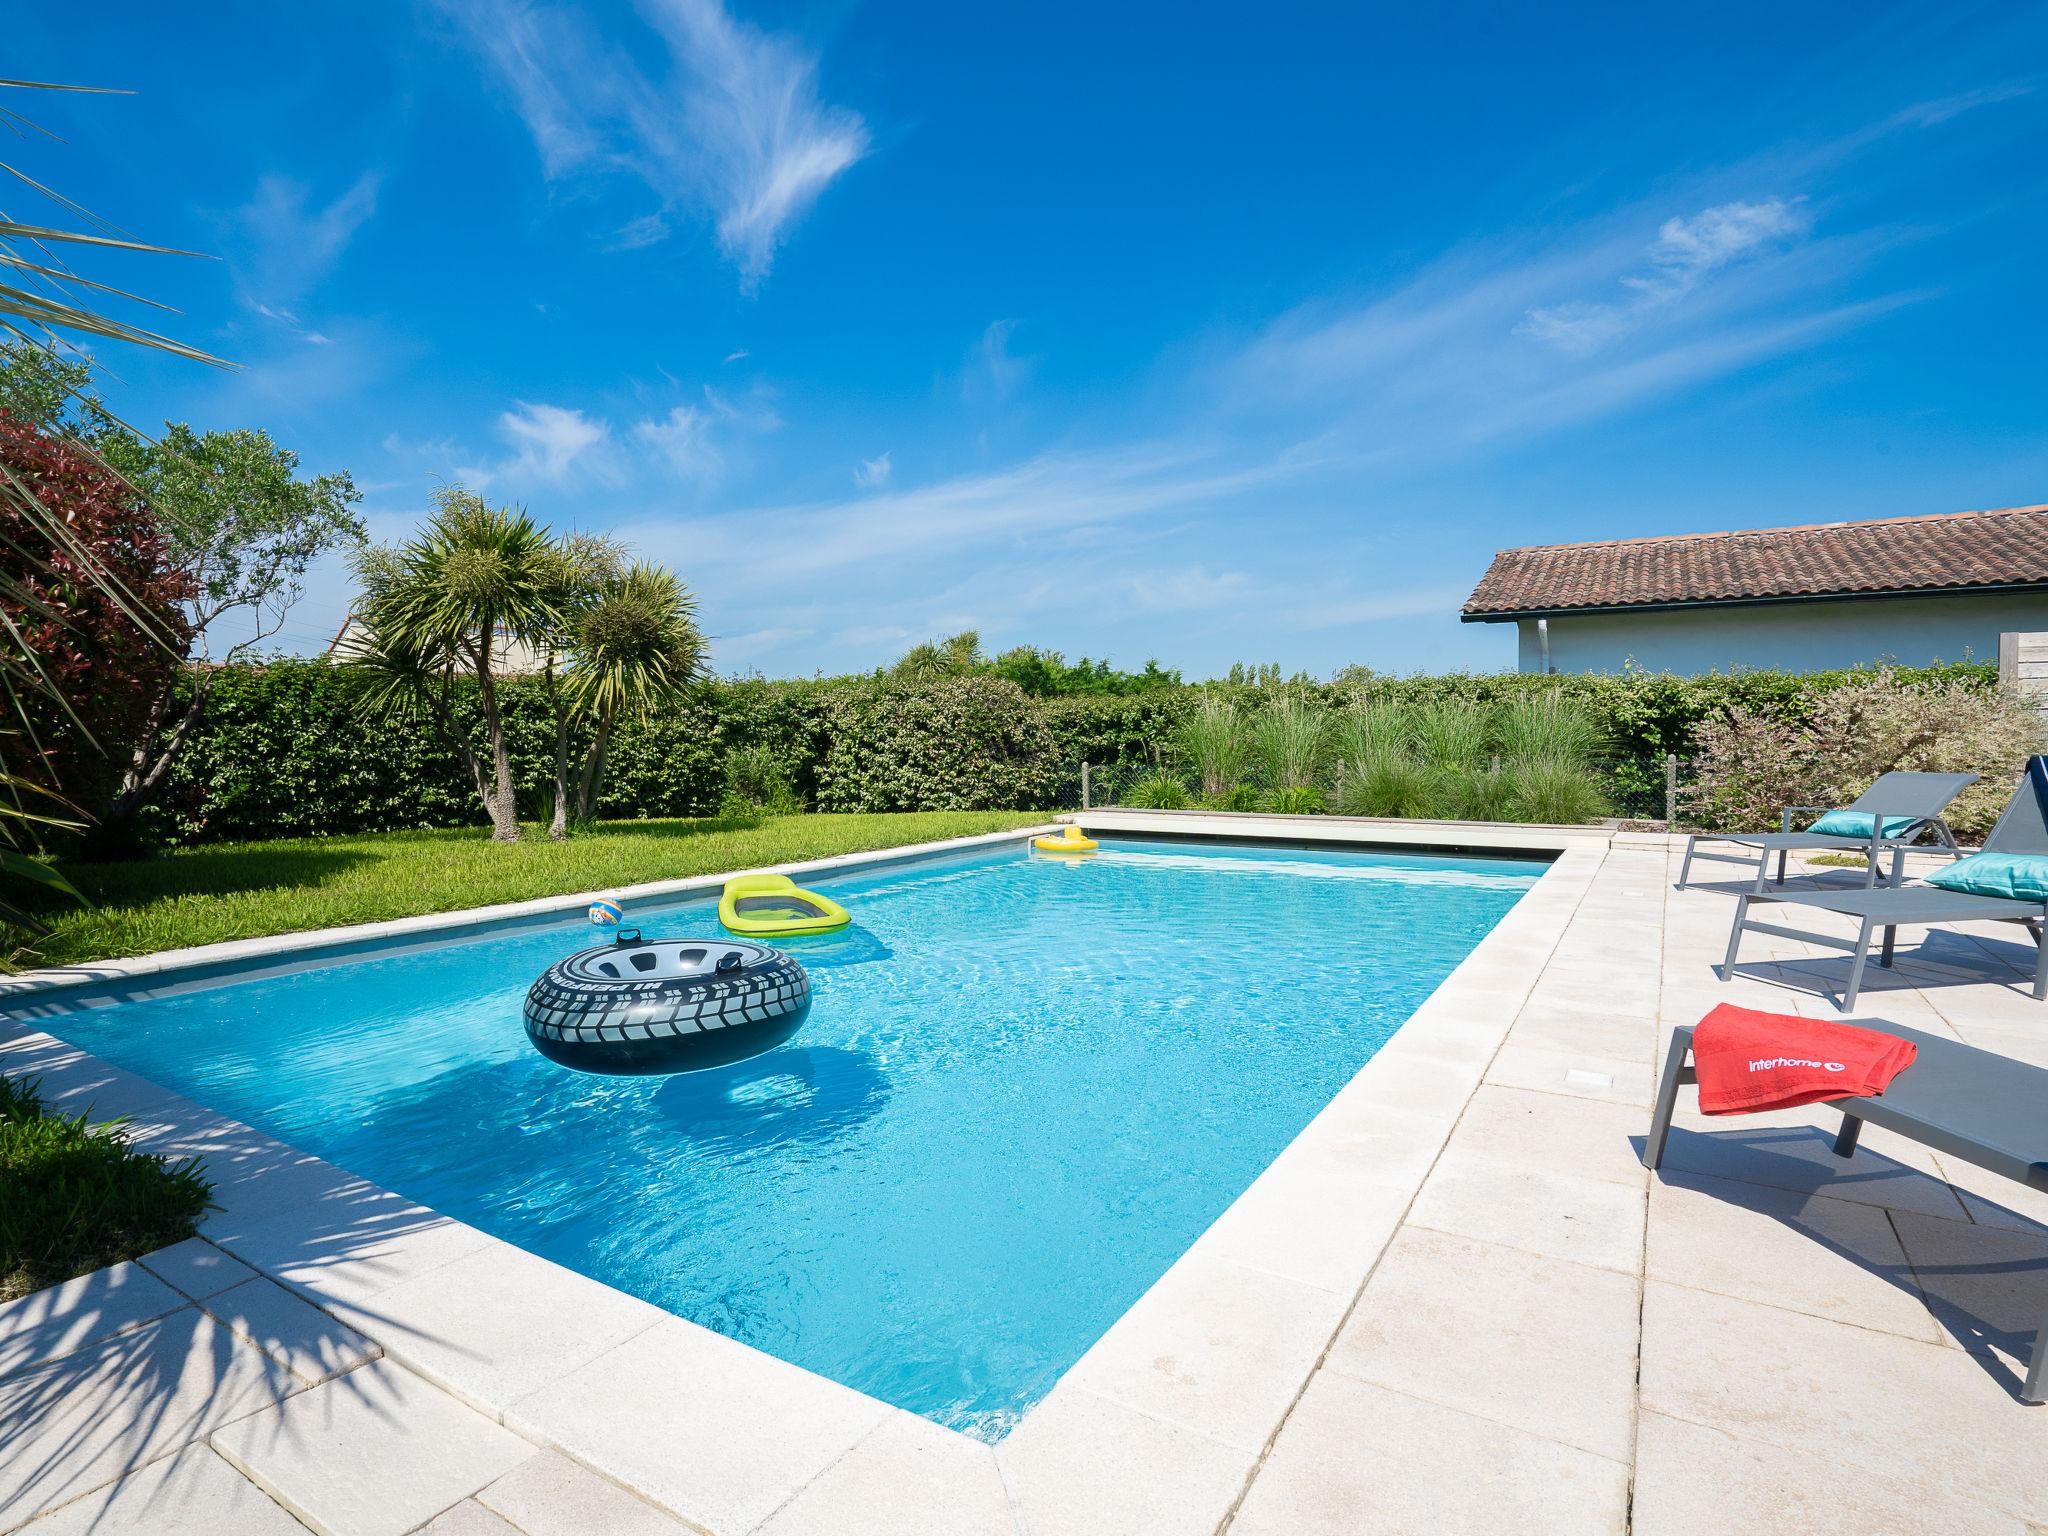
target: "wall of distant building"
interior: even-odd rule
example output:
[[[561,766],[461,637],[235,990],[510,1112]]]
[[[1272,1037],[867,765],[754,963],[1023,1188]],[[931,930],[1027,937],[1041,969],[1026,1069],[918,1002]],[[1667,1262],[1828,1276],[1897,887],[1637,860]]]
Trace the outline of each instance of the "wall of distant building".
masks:
[[[1913,665],[1970,660],[1996,662],[2001,632],[2048,631],[2048,592],[1901,598],[1865,598],[1563,615],[1548,620],[1548,670],[1561,673],[1622,671],[1631,661],[1647,670],[1685,674],[1742,669],[1810,670],[1843,667],[1885,659]],[[1519,620],[1519,670],[1544,671],[1543,640],[1536,620]]]

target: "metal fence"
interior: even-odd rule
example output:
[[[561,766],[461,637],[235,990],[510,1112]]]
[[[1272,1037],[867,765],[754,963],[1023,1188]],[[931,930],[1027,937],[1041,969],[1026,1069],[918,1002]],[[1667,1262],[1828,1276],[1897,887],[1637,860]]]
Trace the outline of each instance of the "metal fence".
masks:
[[[1590,765],[1607,798],[1614,816],[1626,820],[1653,820],[1676,824],[1685,818],[1688,794],[1692,780],[1693,760],[1673,754],[1595,759]],[[1062,775],[1057,804],[1058,809],[1088,809],[1122,805],[1141,781],[1152,787],[1159,781],[1177,785],[1189,808],[1207,804],[1202,784],[1192,770],[1141,761],[1094,763],[1082,761]],[[1318,785],[1333,802],[1341,787],[1341,779],[1333,774]],[[1252,778],[1249,789],[1262,794],[1266,787]]]

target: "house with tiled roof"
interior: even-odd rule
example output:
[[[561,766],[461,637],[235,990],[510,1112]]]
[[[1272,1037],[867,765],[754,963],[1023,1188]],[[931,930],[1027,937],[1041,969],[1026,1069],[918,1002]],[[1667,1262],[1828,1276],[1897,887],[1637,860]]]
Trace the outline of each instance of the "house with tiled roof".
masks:
[[[1819,669],[1890,659],[1906,664],[1999,658],[2002,636],[2048,632],[2048,504],[1981,511],[1500,550],[1461,612],[1464,622],[1517,625],[1522,672],[1620,671],[1628,664],[1681,673],[1748,668]]]

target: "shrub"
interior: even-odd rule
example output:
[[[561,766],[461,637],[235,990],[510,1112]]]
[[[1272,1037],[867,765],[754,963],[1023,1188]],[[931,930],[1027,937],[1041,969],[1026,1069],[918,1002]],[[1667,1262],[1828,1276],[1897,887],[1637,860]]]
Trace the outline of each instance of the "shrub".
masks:
[[[88,1126],[85,1112],[69,1117],[44,1108],[33,1080],[0,1078],[0,1267],[0,1302],[188,1238],[211,1201],[211,1186],[194,1158],[172,1163],[129,1147],[115,1124]]]
[[[1313,785],[1282,786],[1268,792],[1264,798],[1261,809],[1278,814],[1325,814],[1329,808],[1323,790]]]
[[[819,765],[817,799],[820,810],[869,812],[911,810],[1042,808],[1051,805],[1056,777],[1053,741],[1041,711],[1017,685],[1002,678],[970,674],[926,686],[878,685],[854,691],[833,703],[826,759]]]
[[[1842,805],[1859,796],[1884,771],[1978,772],[1980,779],[1953,802],[1945,816],[1959,835],[1980,836],[1993,825],[2029,755],[2042,749],[2042,720],[2029,704],[2004,692],[1976,688],[1956,679],[1916,679],[1885,668],[1817,700],[1805,722],[1796,724],[1765,710],[1733,706],[1701,731],[1701,751],[1686,805],[1705,826],[1776,829],[1782,806],[1798,804]]]
[[[1376,753],[1347,762],[1338,793],[1338,808],[1346,815],[1375,817],[1429,817],[1438,813],[1437,788],[1433,774],[1420,762],[1407,752],[1395,751]]]
[[[1188,808],[1191,800],[1188,790],[1178,779],[1168,774],[1156,772],[1139,778],[1119,800],[1122,805],[1134,808],[1175,810]]]
[[[151,729],[151,704],[173,672],[190,635],[180,603],[192,589],[188,578],[172,568],[166,531],[140,494],[90,451],[0,410],[0,478],[62,521],[76,547],[60,546],[48,530],[25,514],[14,495],[0,497],[0,568],[4,568],[6,595],[0,606],[10,649],[34,658],[34,671],[47,687],[13,688],[4,728],[7,767],[90,814],[99,813],[118,785],[130,748]]]
[[[800,812],[802,807],[777,756],[766,743],[757,742],[730,748],[726,756],[727,790],[721,809],[722,814],[745,814],[760,811],[780,815]]]
[[[1238,784],[1216,796],[1205,796],[1204,803],[1207,809],[1235,812],[1249,812],[1258,810],[1261,803],[1261,794],[1255,785]]]
[[[1606,799],[1593,775],[1578,767],[1542,757],[1513,762],[1502,773],[1507,785],[1508,820],[1565,825],[1591,822],[1609,812]]]

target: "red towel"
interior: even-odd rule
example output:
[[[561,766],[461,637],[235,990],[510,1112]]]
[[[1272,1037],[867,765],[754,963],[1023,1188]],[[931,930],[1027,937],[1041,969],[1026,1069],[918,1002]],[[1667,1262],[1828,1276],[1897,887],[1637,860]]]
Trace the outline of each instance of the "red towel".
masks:
[[[1744,1009],[1724,1002],[1705,1016],[1695,1028],[1692,1047],[1698,1082],[1699,1107],[1704,1114],[1731,1114],[1789,1107],[1836,1098],[1881,1094],[1897,1074],[1913,1063],[1918,1050],[1909,1040],[1859,1027]]]

